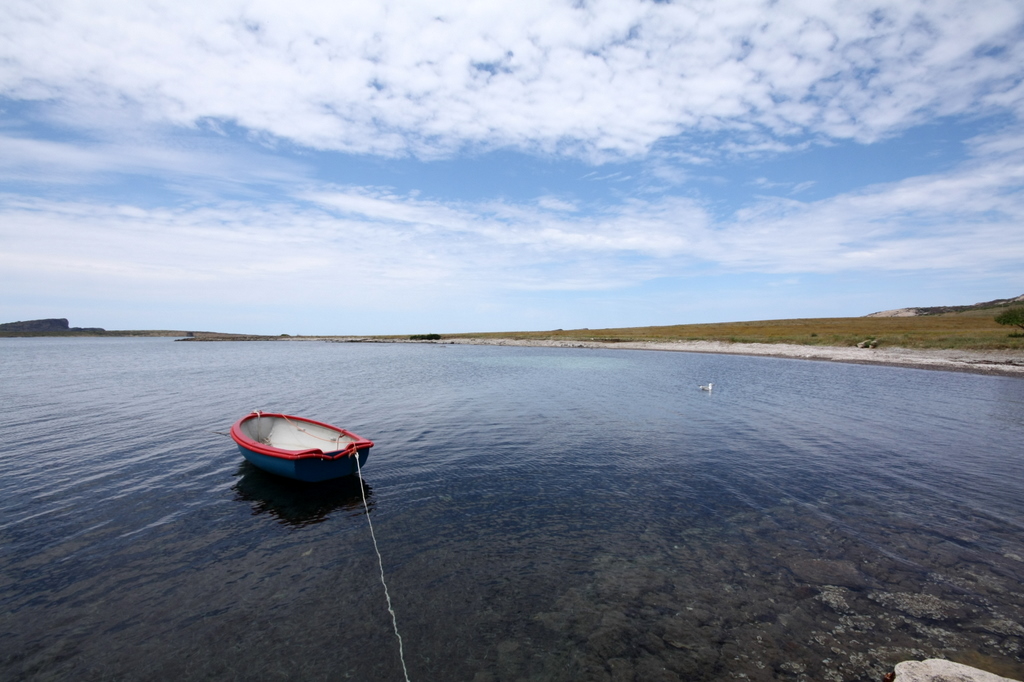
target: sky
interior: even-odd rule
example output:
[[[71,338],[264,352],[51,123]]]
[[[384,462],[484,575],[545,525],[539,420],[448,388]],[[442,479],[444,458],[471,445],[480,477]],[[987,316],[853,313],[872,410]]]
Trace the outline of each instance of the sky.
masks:
[[[966,304],[1024,294],[1024,4],[1017,0],[789,0],[410,2],[7,0],[0,5],[0,322],[66,316],[74,326],[277,334],[395,334],[596,328],[787,318],[857,316],[895,307]]]

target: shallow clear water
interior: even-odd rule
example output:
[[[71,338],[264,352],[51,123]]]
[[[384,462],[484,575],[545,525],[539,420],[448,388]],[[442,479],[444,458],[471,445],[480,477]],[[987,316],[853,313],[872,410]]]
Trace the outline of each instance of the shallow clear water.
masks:
[[[0,339],[0,443],[0,679],[126,679],[399,680],[402,673],[357,480],[308,486],[281,481],[250,467],[221,431],[253,408],[292,413],[338,424],[377,442],[364,471],[366,492],[412,680],[877,680],[901,659],[943,656],[1024,680],[1024,381],[1012,378],[751,357],[604,350],[323,343],[175,343],[165,339]],[[696,386],[714,381],[712,395]]]

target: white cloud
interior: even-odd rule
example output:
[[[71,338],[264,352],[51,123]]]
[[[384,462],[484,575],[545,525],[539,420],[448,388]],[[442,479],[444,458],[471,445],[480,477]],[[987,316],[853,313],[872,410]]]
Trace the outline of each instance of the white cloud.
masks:
[[[968,165],[948,174],[914,178],[808,204],[787,200],[766,200],[754,208],[741,211],[725,238],[715,245],[713,260],[735,269],[773,272],[906,271],[923,270],[977,272],[1007,268],[1024,258],[1024,232],[1019,227],[1024,219],[1024,200],[1017,190],[1024,181],[1024,161],[1019,156],[1012,160],[994,160]]]
[[[303,181],[307,171],[299,164],[223,144],[213,148],[208,141],[203,149],[175,146],[172,139],[127,139],[73,143],[0,134],[0,181],[20,181],[51,184],[71,183],[78,184],[95,183],[110,175],[125,174],[159,176],[166,180],[183,177],[217,183],[218,185],[256,183],[281,183],[292,184]]]
[[[579,208],[575,202],[568,201],[552,196],[543,196],[538,199],[537,204],[543,209],[554,211],[575,212]]]
[[[619,290],[657,279],[699,272],[798,274],[856,273],[867,278],[892,272],[981,273],[1016,270],[1024,259],[1024,198],[1017,189],[1024,183],[1024,159],[1020,154],[984,157],[945,174],[918,177],[814,202],[766,198],[726,220],[715,220],[701,202],[674,197],[626,201],[600,209],[570,211],[557,200],[460,202],[397,194],[383,189],[322,186],[274,204],[220,201],[203,207],[153,208],[0,195],[0,287],[6,291],[67,292],[107,299],[138,298],[153,302],[215,301],[253,306],[309,301],[330,308],[402,309],[417,302],[448,310],[452,296],[483,299],[519,291]]]
[[[759,177],[749,183],[758,188],[767,190],[780,189],[788,190],[788,194],[793,195],[798,194],[814,186],[817,181],[805,181],[797,183],[793,182],[779,182],[771,181],[763,177]]]
[[[202,3],[131,3],[10,0],[0,7],[0,96],[49,103],[52,113],[77,126],[100,128],[148,123],[188,126],[233,122],[249,130],[314,148],[389,155],[447,156],[466,146],[563,153],[592,159],[645,154],[657,140],[681,134],[732,133],[734,149],[783,149],[807,135],[871,141],[936,116],[1000,110],[1021,114],[1024,92],[1019,83],[1024,56],[1021,28],[1024,6],[1014,0],[905,0],[864,3],[749,0],[704,0],[674,4],[616,0],[586,2],[404,2],[354,3],[209,1]]]

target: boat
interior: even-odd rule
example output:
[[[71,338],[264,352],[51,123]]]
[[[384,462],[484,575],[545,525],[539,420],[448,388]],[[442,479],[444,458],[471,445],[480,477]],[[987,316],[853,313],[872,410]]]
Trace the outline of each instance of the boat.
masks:
[[[243,417],[231,427],[230,434],[244,457],[256,467],[277,475],[305,482],[324,481],[354,474],[364,465],[373,442],[341,428],[306,418],[283,414],[255,411]]]

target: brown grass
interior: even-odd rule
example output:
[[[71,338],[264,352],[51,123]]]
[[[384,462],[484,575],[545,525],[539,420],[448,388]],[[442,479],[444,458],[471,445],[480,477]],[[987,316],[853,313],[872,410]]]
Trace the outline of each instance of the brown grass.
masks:
[[[1024,349],[1024,338],[1010,337],[1014,329],[994,323],[992,312],[972,311],[965,313],[897,318],[820,318],[622,328],[562,330],[535,332],[518,332],[451,334],[443,337],[535,339],[554,340],[585,340],[609,342],[642,341],[681,341],[696,340],[747,343],[786,343],[833,346],[852,346],[869,339],[874,339],[879,347],[896,346],[912,348],[983,349]]]

